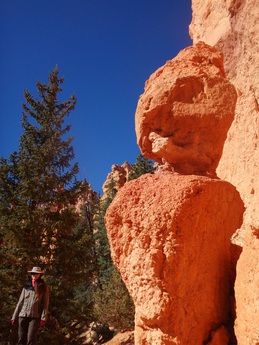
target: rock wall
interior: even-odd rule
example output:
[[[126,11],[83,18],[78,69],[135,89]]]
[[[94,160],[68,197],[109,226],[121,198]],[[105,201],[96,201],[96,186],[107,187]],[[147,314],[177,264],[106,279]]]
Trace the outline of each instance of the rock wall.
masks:
[[[217,170],[219,177],[232,183],[238,189],[245,204],[246,210],[242,228],[236,234],[233,239],[237,243],[244,248],[237,265],[237,277],[235,287],[237,311],[235,330],[239,345],[254,345],[259,343],[259,252],[258,248],[259,242],[258,236],[259,222],[259,180],[258,176],[259,168],[259,86],[259,8],[257,0],[192,0],[193,19],[190,28],[190,33],[194,43],[202,41],[215,47],[223,52],[225,61],[225,70],[228,77],[235,86],[238,93],[235,118],[229,131],[220,163]]]

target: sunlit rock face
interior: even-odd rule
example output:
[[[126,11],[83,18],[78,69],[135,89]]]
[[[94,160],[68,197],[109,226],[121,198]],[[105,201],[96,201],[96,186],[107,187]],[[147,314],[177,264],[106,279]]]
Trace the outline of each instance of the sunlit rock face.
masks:
[[[216,330],[222,325],[231,327],[233,307],[233,284],[235,276],[235,260],[229,238],[242,223],[243,204],[236,189],[229,183],[216,179],[193,175],[185,176],[162,171],[153,175],[147,174],[124,185],[117,194],[106,214],[106,222],[113,260],[120,271],[135,304],[136,314],[135,344],[196,344],[204,344],[209,341]],[[225,341],[220,345],[227,345],[232,333],[224,329]]]
[[[128,162],[124,162],[121,166],[117,164],[112,165],[111,170],[111,171],[107,176],[106,180],[103,185],[102,187],[104,195],[103,198],[104,200],[109,193],[111,188],[111,187],[116,189],[117,190],[119,189],[127,182],[129,174],[132,170],[131,166]]]
[[[105,221],[113,260],[120,271],[136,306],[135,325],[135,345],[169,345],[173,344],[190,345],[228,345],[235,342],[233,327],[235,312],[234,284],[236,262],[239,252],[236,246],[231,244],[230,238],[242,224],[244,205],[235,187],[228,183],[216,178],[216,171],[228,130],[233,120],[237,95],[234,86],[225,78],[222,53],[201,42],[192,47],[186,48],[152,75],[146,83],[145,90],[138,103],[136,114],[136,130],[139,147],[146,158],[151,158],[162,164],[153,175],[147,174],[127,183],[120,189],[106,212]]]
[[[258,292],[259,286],[259,253],[258,249],[259,241],[259,180],[258,176],[259,148],[259,79],[258,75],[259,67],[259,5],[257,0],[192,0],[193,16],[190,31],[194,44],[201,40],[214,46],[224,54],[224,65],[227,76],[236,88],[238,95],[234,120],[229,131],[217,172],[220,178],[228,181],[236,187],[245,203],[246,210],[242,227],[234,236],[234,241],[244,248],[237,264],[237,277],[235,286],[236,304],[236,320],[235,331],[239,345],[254,345],[259,343],[259,296]]]
[[[234,111],[237,98],[235,88],[225,77],[223,65],[223,55],[213,48],[201,42],[193,46],[185,49],[150,76],[145,85],[145,89],[139,100],[136,113],[135,124],[138,143],[144,156],[155,160],[161,163],[167,163],[173,167],[175,171],[184,174],[195,174],[215,176],[215,171],[222,153],[223,146],[229,128],[234,118]]]

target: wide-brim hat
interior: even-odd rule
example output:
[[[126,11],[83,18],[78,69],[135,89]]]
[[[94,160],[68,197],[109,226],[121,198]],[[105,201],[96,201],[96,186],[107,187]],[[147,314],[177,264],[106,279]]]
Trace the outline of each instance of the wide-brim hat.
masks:
[[[31,271],[28,271],[28,273],[45,274],[44,273],[41,269],[40,267],[33,267]]]

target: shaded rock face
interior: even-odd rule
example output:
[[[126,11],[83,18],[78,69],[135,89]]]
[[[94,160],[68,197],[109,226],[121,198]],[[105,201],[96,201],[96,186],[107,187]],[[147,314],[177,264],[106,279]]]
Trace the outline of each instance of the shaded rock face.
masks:
[[[117,194],[106,214],[106,224],[111,245],[113,259],[120,271],[135,304],[136,314],[135,344],[184,344],[193,345],[209,343],[213,335],[220,325],[228,325],[231,329],[231,317],[233,297],[231,288],[235,277],[235,260],[231,254],[230,237],[242,223],[243,204],[236,189],[228,183],[215,179],[192,175],[186,176],[165,172],[153,175],[147,174],[126,184]],[[224,331],[225,340],[221,345],[227,344],[232,332]]]
[[[258,76],[259,64],[259,8],[257,0],[248,0],[244,1],[236,0],[192,0],[193,17],[190,27],[190,32],[194,42],[202,41],[214,46],[224,54],[224,65],[227,76],[237,89],[238,95],[236,107],[235,118],[228,133],[222,156],[217,171],[219,177],[235,185],[245,203],[246,210],[242,227],[235,235],[233,240],[244,248],[237,265],[237,277],[235,287],[237,314],[235,330],[239,345],[253,345],[259,343],[259,296],[258,292],[259,284],[259,265],[258,236],[255,235],[259,228],[259,184],[258,173],[259,151],[259,80]]]
[[[235,321],[235,331],[238,342],[239,345],[255,345],[259,344],[259,249],[259,243],[258,228],[256,231],[257,235],[255,236],[251,228],[252,233],[246,236],[241,257],[238,262],[237,269],[237,277],[235,287],[236,303],[237,307],[236,311],[237,317]]]
[[[197,174],[214,176],[222,151],[227,132],[233,120],[236,100],[236,92],[234,87],[225,77],[223,65],[223,55],[213,48],[201,42],[194,46],[184,49],[174,59],[169,61],[155,72],[151,76],[145,85],[145,91],[139,100],[136,113],[136,131],[138,143],[144,156],[155,160],[160,163],[168,163],[173,166],[175,171],[184,174]]]

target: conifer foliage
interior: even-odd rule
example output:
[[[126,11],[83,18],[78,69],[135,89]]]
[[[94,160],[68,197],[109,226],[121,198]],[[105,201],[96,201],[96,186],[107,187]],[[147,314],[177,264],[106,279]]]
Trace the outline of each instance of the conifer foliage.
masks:
[[[129,174],[128,180],[131,180],[136,179],[142,175],[148,173],[149,173],[153,174],[155,170],[154,163],[153,161],[147,159],[141,154],[140,153],[137,157],[137,159],[136,163],[132,164],[132,169],[130,173]]]
[[[2,198],[6,207],[2,220],[5,230],[14,235],[16,241],[27,253],[29,261],[33,257],[38,258],[42,256],[49,258],[53,255],[52,250],[56,251],[57,239],[60,233],[68,235],[71,231],[71,226],[74,222],[73,211],[66,206],[74,203],[80,194],[83,184],[75,179],[78,169],[78,164],[71,165],[71,161],[74,157],[73,147],[71,145],[72,137],[62,138],[71,129],[69,125],[64,126],[64,117],[74,109],[76,102],[74,95],[61,104],[58,100],[58,94],[62,89],[63,78],[59,78],[56,67],[49,76],[49,84],[36,83],[41,100],[34,99],[32,95],[26,90],[24,94],[26,102],[23,106],[24,112],[22,118],[22,125],[23,133],[20,139],[19,151],[12,153],[8,161],[3,161],[1,178]]]
[[[0,278],[1,287],[7,285],[8,300],[1,293],[0,308],[0,323],[10,317],[13,308],[21,289],[20,283],[26,275],[27,270],[33,266],[41,265],[46,271],[51,290],[51,304],[54,316],[60,323],[69,321],[72,311],[75,318],[76,305],[73,311],[69,310],[73,307],[72,299],[75,287],[83,281],[86,282],[91,272],[91,267],[93,240],[91,226],[81,218],[85,218],[84,212],[80,213],[75,212],[75,203],[89,192],[90,188],[86,181],[78,181],[76,177],[78,173],[78,163],[73,163],[74,153],[72,142],[73,138],[68,135],[71,126],[65,124],[65,119],[75,107],[77,98],[73,95],[63,102],[59,101],[59,94],[62,90],[63,78],[59,77],[58,68],[54,68],[49,76],[48,84],[37,82],[38,97],[34,97],[28,90],[24,92],[25,100],[21,124],[23,132],[20,138],[19,148],[18,152],[13,152],[8,159],[1,158],[0,163],[0,255],[1,259]],[[63,308],[64,302],[68,297],[71,302],[68,309]],[[86,203],[94,203],[94,198],[90,198]]]
[[[38,82],[37,87],[38,94],[35,98],[29,91],[25,91],[21,125],[22,129],[18,150],[12,153],[8,158],[0,157],[0,285],[1,289],[0,300],[0,341],[4,340],[11,344],[15,343],[15,339],[10,339],[10,321],[28,270],[33,266],[41,266],[46,273],[45,279],[50,289],[51,299],[49,321],[39,335],[39,344],[81,344],[80,336],[81,328],[94,321],[106,327],[110,326],[118,330],[134,327],[134,305],[118,271],[113,265],[104,219],[106,211],[117,192],[115,180],[110,182],[105,200],[92,191],[88,182],[77,180],[79,169],[74,160],[73,137],[69,136],[70,126],[66,124],[66,118],[76,106],[76,99],[74,95],[63,101],[58,100],[64,79],[59,76],[58,68],[54,68],[49,76],[47,84]],[[139,155],[135,164],[133,164],[129,179],[135,179],[145,173],[153,173],[154,169],[152,162]]]
[[[134,305],[120,274],[116,267],[114,265],[111,256],[110,248],[107,236],[107,232],[104,220],[106,211],[117,193],[116,184],[112,178],[107,189],[106,197],[101,201],[99,210],[96,214],[94,223],[95,235],[96,255],[97,259],[96,264],[98,275],[98,283],[93,295],[94,299],[93,311],[96,319],[103,324],[108,325],[117,330],[130,329],[134,328]]]

